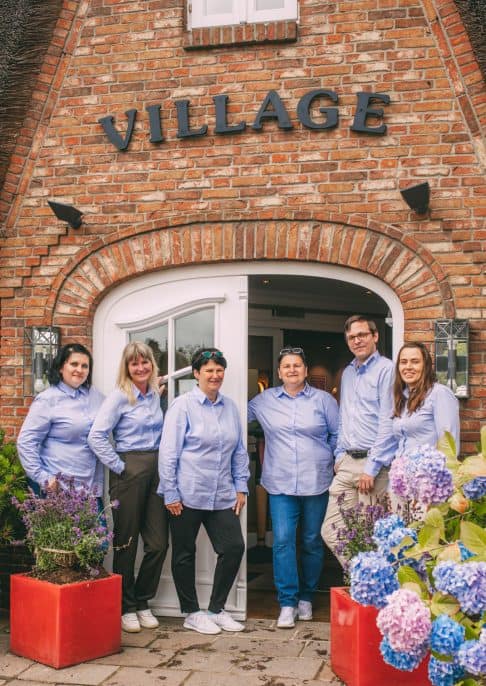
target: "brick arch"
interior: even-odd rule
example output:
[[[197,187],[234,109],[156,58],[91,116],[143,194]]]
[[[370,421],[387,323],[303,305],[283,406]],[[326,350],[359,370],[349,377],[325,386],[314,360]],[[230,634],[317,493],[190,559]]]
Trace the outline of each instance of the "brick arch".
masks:
[[[196,224],[149,229],[137,235],[105,237],[91,244],[59,273],[54,283],[47,305],[51,323],[63,327],[70,336],[86,337],[91,335],[91,325],[97,304],[109,290],[127,280],[148,272],[180,266],[220,262],[268,260],[311,262],[344,266],[368,273],[380,279],[395,291],[403,305],[406,325],[416,330],[420,320],[419,330],[428,330],[432,319],[454,316],[453,296],[446,275],[432,255],[413,239],[404,235],[396,228],[343,223],[339,221],[279,220],[264,221],[234,221]]]

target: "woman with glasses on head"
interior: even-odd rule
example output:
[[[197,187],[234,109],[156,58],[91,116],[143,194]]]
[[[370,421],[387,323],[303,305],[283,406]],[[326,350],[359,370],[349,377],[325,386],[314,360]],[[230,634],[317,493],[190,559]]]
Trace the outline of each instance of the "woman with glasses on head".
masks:
[[[192,356],[192,370],[198,385],[189,392],[176,398],[167,412],[159,452],[160,493],[163,497],[168,511],[172,545],[172,572],[182,612],[187,614],[183,627],[205,634],[216,634],[222,631],[240,631],[245,627],[223,610],[229,593],[236,578],[244,551],[244,542],[241,530],[239,515],[245,504],[249,474],[249,459],[243,443],[242,429],[238,409],[233,401],[220,393],[227,363],[221,351],[215,348],[201,348]],[[202,523],[217,555],[212,591],[207,613],[200,609],[195,584],[196,539]]]
[[[160,404],[160,391],[157,376],[157,368],[151,347],[136,340],[125,347],[120,363],[116,388],[106,399],[99,411],[88,437],[89,444],[98,457],[110,470],[110,499],[119,501],[119,507],[113,511],[114,531],[113,571],[122,575],[122,629],[127,632],[138,632],[143,628],[155,628],[160,624],[147,605],[156,593],[168,545],[168,525],[163,503],[157,494],[158,480],[157,459],[163,420]],[[136,580],[134,570],[139,534],[144,542],[144,554]]]
[[[277,625],[280,629],[295,627],[295,619],[312,620],[312,601],[322,569],[324,553],[322,538],[320,533],[328,502],[328,489],[333,477],[333,454],[337,439],[338,425],[338,408],[335,400],[328,392],[311,387],[307,382],[307,365],[303,349],[288,347],[279,351],[278,372],[282,385],[265,391],[251,399],[248,408],[248,421],[257,420],[263,429],[265,437],[265,449],[261,482],[269,495],[273,535],[273,560],[274,578],[281,610]],[[296,537],[300,525],[300,578],[298,570]]]
[[[98,507],[102,510],[103,480],[103,465],[99,463],[88,444],[87,437],[97,412],[103,400],[103,395],[91,385],[93,363],[91,353],[82,344],[73,343],[62,346],[55,359],[49,374],[50,387],[35,397],[20,431],[17,442],[19,457],[28,477],[30,487],[39,495],[43,491],[57,488],[63,484],[58,481],[58,475],[74,479],[74,485],[82,486],[98,498]]]
[[[413,448],[426,445],[434,446],[447,430],[453,435],[456,445],[456,455],[459,451],[459,403],[452,391],[446,386],[436,382],[432,359],[426,347],[421,342],[410,342],[403,345],[398,353],[394,386],[394,398],[393,433],[398,442],[398,455]]]

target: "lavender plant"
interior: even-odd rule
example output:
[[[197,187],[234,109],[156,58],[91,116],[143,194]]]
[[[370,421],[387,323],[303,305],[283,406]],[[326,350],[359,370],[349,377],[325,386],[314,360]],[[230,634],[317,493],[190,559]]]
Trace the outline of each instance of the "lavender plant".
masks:
[[[39,497],[31,491],[22,503],[13,497],[13,502],[22,515],[22,519],[27,530],[26,543],[34,553],[36,561],[35,572],[49,572],[61,566],[60,558],[63,553],[71,553],[71,562],[70,566],[87,571],[96,577],[112,538],[112,534],[108,529],[104,513],[98,510],[97,500],[83,487],[75,486],[74,479],[59,474],[56,479],[62,486],[56,490],[48,490],[44,497]]]

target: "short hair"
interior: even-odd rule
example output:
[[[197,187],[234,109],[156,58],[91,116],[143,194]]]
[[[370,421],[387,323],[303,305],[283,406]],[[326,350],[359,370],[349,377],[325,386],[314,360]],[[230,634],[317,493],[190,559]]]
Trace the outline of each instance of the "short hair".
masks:
[[[152,365],[152,372],[147,385],[154,391],[158,393],[157,366],[152,350],[150,346],[140,341],[132,341],[125,346],[120,362],[117,380],[117,385],[127,396],[130,404],[134,405],[136,401],[133,389],[133,382],[129,374],[128,367],[129,362],[136,360],[140,356],[145,360],[149,360]]]
[[[88,375],[82,386],[90,388],[92,381],[93,358],[89,350],[81,344],[77,343],[69,343],[61,347],[53,361],[53,362],[48,374],[49,383],[52,385],[56,385],[62,381],[61,370],[62,366],[67,362],[71,355],[76,353],[86,355],[89,360],[89,370]]]
[[[196,350],[193,355],[191,361],[191,366],[193,371],[200,371],[201,367],[208,363],[210,361],[216,362],[225,369],[227,368],[227,361],[223,354],[219,349],[212,347],[203,347]]]
[[[364,322],[368,324],[370,332],[374,334],[378,332],[378,330],[375,321],[371,319],[364,315],[354,314],[348,318],[345,322],[344,327],[344,332],[347,333],[350,329],[352,324],[356,322]]]
[[[398,353],[395,368],[395,376],[393,393],[394,397],[394,417],[400,417],[404,407],[407,406],[407,410],[411,414],[417,411],[423,404],[428,393],[435,383],[436,379],[431,356],[426,346],[420,342],[412,341],[403,344]],[[403,350],[409,348],[420,350],[424,364],[422,377],[413,392],[409,396],[407,400],[403,392],[407,384],[401,378],[399,370],[400,356]]]
[[[305,366],[307,366],[307,362],[306,360],[305,353],[302,347],[296,346],[285,346],[280,352],[277,361],[277,368],[279,368],[282,360],[285,356],[290,355],[296,355],[300,357]]]

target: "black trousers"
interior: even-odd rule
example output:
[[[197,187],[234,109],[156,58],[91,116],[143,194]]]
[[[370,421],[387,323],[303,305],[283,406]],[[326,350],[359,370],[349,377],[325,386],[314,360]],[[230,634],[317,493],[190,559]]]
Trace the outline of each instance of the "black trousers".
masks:
[[[191,613],[200,610],[195,585],[196,538],[202,523],[205,528],[214,550],[218,556],[215,569],[211,596],[208,608],[210,612],[218,613],[223,609],[231,588],[237,575],[244,551],[244,542],[239,518],[232,509],[210,511],[184,507],[180,516],[169,515],[172,546],[172,573],[182,612]]]
[[[168,546],[168,528],[167,513],[163,500],[156,492],[159,483],[158,468],[158,456],[156,451],[141,451],[120,454],[121,459],[125,462],[125,472],[120,476],[110,471],[110,500],[119,500],[119,507],[113,510],[114,530],[114,546],[113,571],[122,575],[122,614],[147,609],[149,600],[156,594]],[[134,570],[139,534],[144,544],[144,555],[136,580]]]

